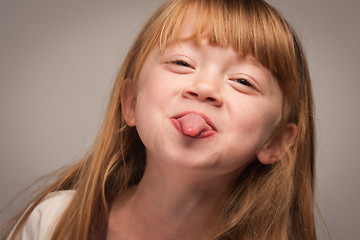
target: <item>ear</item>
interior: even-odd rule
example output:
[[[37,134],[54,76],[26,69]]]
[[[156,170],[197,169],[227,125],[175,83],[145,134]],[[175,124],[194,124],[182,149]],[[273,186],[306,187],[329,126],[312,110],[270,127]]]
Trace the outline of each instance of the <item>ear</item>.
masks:
[[[297,132],[297,126],[293,123],[288,123],[285,128],[285,130],[283,134],[279,137],[275,139],[270,139],[270,141],[265,144],[262,148],[257,154],[257,157],[259,161],[263,164],[271,164],[276,162],[280,160],[283,156],[289,149],[294,143],[296,138]]]
[[[122,89],[120,98],[121,104],[122,114],[125,121],[128,126],[135,126],[135,112],[136,98],[133,93],[132,85],[132,81],[134,81],[130,78],[126,78],[125,80],[124,78],[124,84]]]

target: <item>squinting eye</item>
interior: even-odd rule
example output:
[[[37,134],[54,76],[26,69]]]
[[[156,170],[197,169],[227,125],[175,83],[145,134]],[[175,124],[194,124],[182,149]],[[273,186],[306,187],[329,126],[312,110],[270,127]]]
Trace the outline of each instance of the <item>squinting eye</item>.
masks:
[[[253,87],[253,85],[247,80],[243,78],[237,78],[239,79],[234,79],[235,82],[236,80],[236,82],[246,86]]]
[[[176,60],[171,62],[180,66],[192,68],[193,70],[193,67],[189,64],[186,62],[182,60]]]

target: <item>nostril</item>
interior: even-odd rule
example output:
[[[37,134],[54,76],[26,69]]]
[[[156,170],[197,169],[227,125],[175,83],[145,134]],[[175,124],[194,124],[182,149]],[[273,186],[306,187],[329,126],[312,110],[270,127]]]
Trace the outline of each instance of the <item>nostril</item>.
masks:
[[[196,99],[202,102],[207,102],[217,106],[221,106],[223,102],[222,101],[221,94],[215,90],[203,84],[203,85],[198,86],[194,87],[194,86],[188,88],[184,88],[182,92],[183,96],[186,98],[192,99]]]

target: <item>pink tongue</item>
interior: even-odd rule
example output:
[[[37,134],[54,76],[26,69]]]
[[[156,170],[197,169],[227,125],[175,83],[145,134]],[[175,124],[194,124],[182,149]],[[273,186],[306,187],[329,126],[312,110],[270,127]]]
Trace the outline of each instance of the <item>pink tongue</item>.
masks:
[[[178,119],[179,122],[181,127],[184,134],[187,135],[194,137],[200,134],[205,131],[209,131],[213,129],[206,123],[206,122],[203,118],[198,115],[194,114],[191,113],[191,114],[186,115]]]

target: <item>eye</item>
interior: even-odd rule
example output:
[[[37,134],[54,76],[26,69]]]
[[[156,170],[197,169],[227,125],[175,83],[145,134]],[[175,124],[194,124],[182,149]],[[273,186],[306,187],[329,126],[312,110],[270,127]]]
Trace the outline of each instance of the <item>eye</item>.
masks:
[[[181,74],[189,74],[194,72],[195,71],[195,67],[192,63],[191,65],[188,60],[184,60],[183,58],[179,58],[177,59],[175,58],[171,60],[165,62],[166,66],[166,68],[170,71],[174,73]]]
[[[259,92],[258,86],[256,85],[255,80],[252,79],[252,77],[245,75],[247,76],[237,76],[229,79],[234,89],[241,92],[247,92],[249,93],[254,91]]]
[[[239,78],[232,80],[238,83],[249,87],[253,87],[254,89],[254,87],[247,79],[243,78]]]
[[[183,60],[173,60],[175,61],[171,61],[171,63],[184,67],[188,67],[189,68],[194,69],[194,67],[185,61]]]

